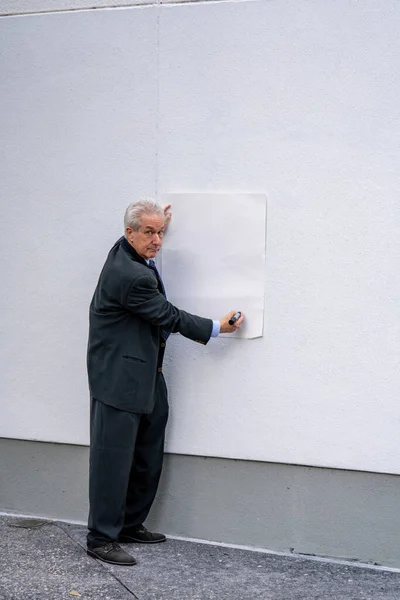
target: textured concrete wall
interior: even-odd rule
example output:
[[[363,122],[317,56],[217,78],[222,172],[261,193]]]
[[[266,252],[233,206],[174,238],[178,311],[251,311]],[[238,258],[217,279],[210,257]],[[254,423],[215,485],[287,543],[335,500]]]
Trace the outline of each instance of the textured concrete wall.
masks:
[[[5,214],[0,223],[3,264],[0,303],[2,356],[0,436],[86,445],[88,438],[88,397],[85,363],[88,305],[107,251],[121,233],[123,209],[134,198],[176,191],[262,191],[268,194],[268,213],[265,320],[264,338],[227,345],[228,340],[215,339],[205,348],[177,337],[169,343],[165,369],[172,400],[167,447],[171,452],[394,473],[399,472],[399,350],[398,337],[400,281],[398,276],[399,236],[399,106],[400,84],[398,64],[400,4],[370,0],[360,3],[337,0],[318,2],[284,1],[212,2],[26,15],[0,18],[2,88],[0,96],[4,157],[0,165]]]
[[[147,523],[171,535],[278,550],[370,561],[400,568],[400,550],[398,542],[400,519],[398,505],[400,478],[396,476],[255,462],[172,455],[167,455],[158,496]],[[87,516],[87,474],[88,452],[84,447],[0,439],[1,470],[0,475],[0,511],[11,512],[84,522]]]

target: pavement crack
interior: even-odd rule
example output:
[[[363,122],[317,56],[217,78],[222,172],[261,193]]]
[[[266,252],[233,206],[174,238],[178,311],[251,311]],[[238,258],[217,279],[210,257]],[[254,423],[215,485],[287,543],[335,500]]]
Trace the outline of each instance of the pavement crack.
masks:
[[[140,600],[139,596],[136,595],[120,578],[111,571],[107,564],[97,560],[98,565],[109,573],[131,596],[137,600]],[[55,522],[54,525],[64,533],[73,543],[77,545],[86,553],[86,547],[73,537],[70,534],[70,533],[59,524]]]

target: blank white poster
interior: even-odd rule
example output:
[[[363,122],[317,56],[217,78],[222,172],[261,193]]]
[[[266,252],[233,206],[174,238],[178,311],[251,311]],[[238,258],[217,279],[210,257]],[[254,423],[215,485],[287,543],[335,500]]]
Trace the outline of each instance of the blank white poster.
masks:
[[[162,250],[162,274],[167,288],[168,298],[173,304],[189,312],[203,316],[218,319],[231,310],[242,311],[246,320],[233,337],[254,338],[262,336],[263,328],[265,265],[266,198],[265,194],[249,193],[180,193],[164,195],[163,203],[172,205],[172,217]]]

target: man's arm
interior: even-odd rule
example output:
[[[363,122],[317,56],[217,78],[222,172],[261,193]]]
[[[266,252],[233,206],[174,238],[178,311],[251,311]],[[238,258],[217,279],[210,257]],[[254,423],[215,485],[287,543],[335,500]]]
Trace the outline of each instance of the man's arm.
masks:
[[[212,320],[188,313],[179,309],[166,300],[166,299],[158,290],[156,280],[150,273],[133,281],[128,292],[125,303],[125,307],[135,315],[142,319],[171,332],[178,332],[190,339],[204,343],[208,342],[211,335],[213,324]]]
[[[155,278],[150,274],[136,279],[131,285],[126,298],[125,307],[131,312],[142,319],[171,332],[178,332],[190,339],[207,343],[213,333],[232,333],[238,329],[244,320],[243,314],[234,325],[229,325],[229,319],[237,312],[233,310],[219,320],[220,327],[218,332],[214,322],[210,319],[191,314],[172,305],[158,290]]]

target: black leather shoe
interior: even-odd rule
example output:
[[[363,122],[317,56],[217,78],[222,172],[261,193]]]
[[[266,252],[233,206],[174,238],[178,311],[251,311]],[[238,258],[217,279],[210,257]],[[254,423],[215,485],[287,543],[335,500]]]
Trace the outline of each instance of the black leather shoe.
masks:
[[[121,548],[117,542],[110,542],[103,546],[98,547],[93,549],[89,548],[87,550],[87,554],[104,562],[112,564],[127,566],[132,566],[136,564],[136,559]]]
[[[129,528],[122,530],[122,531],[117,540],[122,543],[158,543],[166,541],[166,538],[164,534],[151,532],[145,527],[142,524],[140,527],[134,528]]]

